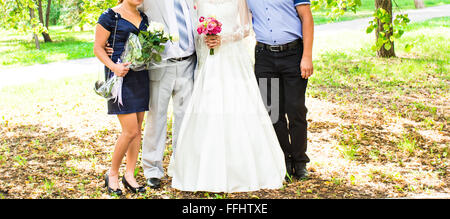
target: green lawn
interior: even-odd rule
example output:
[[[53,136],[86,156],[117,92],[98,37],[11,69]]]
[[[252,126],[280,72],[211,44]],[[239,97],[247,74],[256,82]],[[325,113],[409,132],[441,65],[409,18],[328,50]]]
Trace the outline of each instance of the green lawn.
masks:
[[[418,82],[418,80],[425,85],[430,85],[427,83],[436,83],[432,80],[426,80],[430,76],[424,73],[430,72],[441,81],[449,80],[450,74],[449,58],[450,56],[450,44],[449,40],[450,32],[450,17],[432,19],[424,22],[409,24],[403,37],[397,41],[395,45],[398,58],[388,59],[380,59],[375,57],[375,52],[370,49],[372,40],[365,41],[362,48],[342,51],[325,51],[320,53],[316,65],[317,69],[320,73],[313,78],[311,82],[316,85],[323,86],[342,87],[349,86],[356,81],[360,81],[365,84],[359,84],[360,86],[379,87],[383,89],[404,89],[398,85],[406,86]],[[405,50],[405,44],[413,44],[413,49],[407,53]],[[354,41],[361,42],[356,34],[356,38],[349,37],[350,41]]]
[[[30,35],[18,34],[14,31],[0,30],[0,68],[40,64],[52,62],[90,57],[94,56],[92,49],[94,36],[92,30],[82,31],[77,31],[77,32],[58,26],[53,26],[49,28],[50,35],[53,41],[52,43],[45,43],[41,40],[41,50],[36,49]],[[38,37],[42,40],[42,36]]]
[[[374,0],[361,0],[361,5],[356,13],[350,12],[346,13],[336,21],[344,21],[351,20],[359,18],[369,17],[373,15],[375,9],[375,5]],[[414,0],[393,0],[393,11],[398,12],[409,9],[415,9]],[[322,24],[331,22],[327,15],[325,10],[321,10],[315,11],[313,13],[315,24]],[[425,7],[437,6],[439,5],[450,4],[450,0],[424,0]]]
[[[317,45],[324,49],[315,50],[314,62],[315,72],[309,82],[307,91],[308,121],[308,148],[310,179],[289,183],[279,190],[265,190],[247,193],[224,194],[180,192],[171,188],[169,179],[165,178],[159,190],[149,190],[143,195],[126,194],[125,198],[206,198],[210,199],[229,198],[302,198],[316,199],[331,198],[391,198],[446,194],[450,194],[450,182],[449,161],[450,143],[448,102],[450,94],[450,16],[411,24],[405,34],[396,44],[397,58],[382,59],[375,56],[375,52],[370,50],[373,34],[360,33],[356,31],[345,33],[347,43],[338,44],[335,40],[345,36],[323,36],[317,39]],[[120,128],[116,117],[106,115],[106,105],[103,99],[95,95],[92,89],[97,74],[88,72],[84,75],[17,86],[7,86],[0,90],[0,175],[0,198],[114,198],[107,195],[102,185],[103,175],[110,166],[111,156]],[[170,154],[171,139],[169,134],[164,167],[168,165]],[[146,183],[140,167],[137,176],[139,183]],[[414,44],[413,48],[408,52],[403,49],[405,44]]]
[[[50,29],[50,34],[54,42],[52,43],[43,43],[42,36],[39,36],[41,40],[41,50],[36,50],[30,35],[25,34],[10,30],[4,30],[0,29],[0,68],[9,68],[13,67],[47,63],[52,62],[91,57],[95,57],[92,51],[93,43],[93,30],[81,31],[75,31],[59,26],[52,26]],[[349,12],[342,16],[338,21],[343,21],[372,16],[374,9],[374,0],[362,0],[362,5],[356,14]],[[331,21],[327,16],[325,11],[321,10],[313,12],[316,25],[323,24]],[[413,0],[394,0],[399,7],[394,6],[394,10],[414,9],[414,5]],[[445,4],[450,4],[450,0],[424,0],[427,7]]]

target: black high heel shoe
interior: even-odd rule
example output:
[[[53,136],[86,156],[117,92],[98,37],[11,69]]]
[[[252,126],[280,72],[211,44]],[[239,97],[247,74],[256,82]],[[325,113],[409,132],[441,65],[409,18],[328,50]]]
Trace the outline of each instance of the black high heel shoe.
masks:
[[[136,187],[132,187],[127,181],[125,177],[126,176],[123,176],[122,181],[125,187],[125,188],[134,193],[142,193],[146,192],[146,190],[144,186]]]
[[[109,187],[109,175],[107,174],[105,174],[105,187],[107,187],[107,190],[109,194],[114,194],[120,196],[122,195],[122,190],[118,188],[119,189],[113,190],[113,189]]]

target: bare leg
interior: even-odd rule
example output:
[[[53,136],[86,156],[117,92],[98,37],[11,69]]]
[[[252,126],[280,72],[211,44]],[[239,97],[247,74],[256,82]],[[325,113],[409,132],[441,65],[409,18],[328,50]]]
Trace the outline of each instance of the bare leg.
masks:
[[[119,188],[119,182],[118,178],[119,174],[119,169],[125,154],[129,148],[131,143],[137,138],[139,137],[140,130],[137,121],[137,113],[130,114],[118,115],[119,120],[122,128],[122,132],[120,136],[117,141],[114,152],[112,158],[112,164],[111,168],[109,172],[109,177],[110,187],[115,190]]]
[[[140,112],[135,114],[138,116],[136,122],[139,128],[139,133],[137,137],[130,143],[126,156],[127,159],[126,164],[126,168],[125,177],[128,183],[133,187],[139,187],[139,185],[134,177],[134,173],[140,150],[141,146],[141,133],[142,125],[145,113],[146,112]]]

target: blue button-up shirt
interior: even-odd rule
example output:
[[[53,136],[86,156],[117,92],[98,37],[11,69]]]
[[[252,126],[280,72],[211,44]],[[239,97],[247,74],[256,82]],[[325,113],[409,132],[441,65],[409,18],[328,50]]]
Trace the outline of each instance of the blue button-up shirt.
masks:
[[[292,42],[302,37],[302,24],[295,6],[303,4],[310,4],[310,0],[247,0],[248,6],[253,16],[253,25],[256,35],[256,40],[259,42],[271,45],[280,45]]]

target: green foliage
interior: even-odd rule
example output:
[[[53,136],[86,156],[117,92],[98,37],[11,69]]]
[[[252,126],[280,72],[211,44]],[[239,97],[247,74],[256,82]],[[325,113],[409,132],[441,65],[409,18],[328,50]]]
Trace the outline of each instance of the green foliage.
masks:
[[[79,23],[77,24],[81,25],[88,24],[92,25],[96,24],[97,20],[101,13],[105,11],[106,9],[114,7],[119,2],[116,0],[72,0],[70,1],[77,6],[74,8],[78,9],[79,14],[77,18],[72,20]]]
[[[171,42],[173,37],[165,35],[164,31],[162,28],[161,30],[147,31],[140,31],[138,35],[130,34],[130,38],[128,39],[126,48],[124,52],[123,62],[132,62],[132,65],[140,66],[139,65],[153,62],[157,62],[157,63],[162,61],[161,54],[165,49],[164,44],[170,40]]]
[[[374,29],[379,29],[378,36],[377,40],[375,44],[371,49],[375,51],[381,49],[383,46],[386,50],[390,50],[393,45],[395,40],[400,38],[404,34],[404,30],[407,25],[410,21],[407,14],[397,14],[394,20],[392,20],[392,15],[387,11],[380,7],[373,15],[374,19],[369,22],[369,25],[366,30],[366,33],[371,33]],[[404,49],[411,50],[411,44],[407,44]]]
[[[157,31],[153,33],[152,33],[148,31],[140,31],[139,35],[138,36],[141,42],[144,42],[142,46],[142,58],[143,60],[160,62],[162,60],[160,54],[165,50],[165,46],[162,44],[164,44],[170,40],[171,41],[172,41],[172,37],[168,37],[164,35],[164,31]]]
[[[347,12],[350,11],[354,13],[356,13],[358,9],[361,5],[361,0],[315,0],[311,1],[311,8],[314,10],[324,9],[328,12],[326,14],[332,21],[336,20]]]
[[[369,26],[367,27],[366,32],[369,33],[373,32],[373,30],[377,30],[377,36],[378,36],[377,40],[372,48],[374,50],[380,50],[383,46],[386,50],[390,50],[394,44],[395,40],[400,38],[403,34],[406,26],[410,21],[407,14],[398,14],[393,21],[392,16],[387,10],[380,8],[373,13],[374,19],[369,22]],[[327,11],[327,15],[332,21],[336,20],[342,16],[347,12],[352,12],[356,14],[359,8],[362,4],[361,0],[315,0],[311,2],[311,6],[313,10],[325,9]],[[413,46],[409,44],[405,46],[405,50],[410,50]]]
[[[34,10],[38,7],[34,0],[0,0],[0,7],[3,15],[7,16],[0,16],[0,26],[5,27],[8,29],[13,29],[23,33],[30,32],[37,34],[39,34],[43,32],[47,32],[46,28],[39,22],[39,18],[36,12],[34,19],[31,19],[30,14],[30,9]]]

